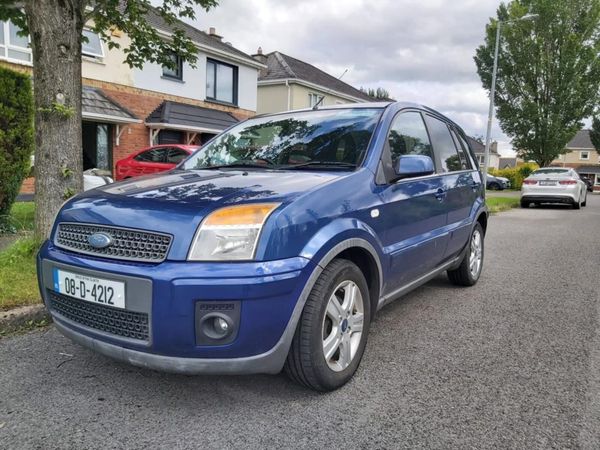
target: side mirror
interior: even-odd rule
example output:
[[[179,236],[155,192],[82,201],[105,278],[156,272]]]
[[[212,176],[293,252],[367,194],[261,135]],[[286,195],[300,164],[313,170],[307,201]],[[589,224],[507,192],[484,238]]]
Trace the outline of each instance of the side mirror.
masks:
[[[421,155],[403,155],[398,158],[395,168],[396,177],[393,181],[406,178],[431,175],[435,172],[435,169],[433,161],[429,156]]]

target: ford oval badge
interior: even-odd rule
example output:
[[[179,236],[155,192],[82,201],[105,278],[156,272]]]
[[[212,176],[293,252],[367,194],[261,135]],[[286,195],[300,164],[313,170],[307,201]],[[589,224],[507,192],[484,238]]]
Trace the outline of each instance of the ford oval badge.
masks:
[[[99,249],[103,249],[109,246],[113,243],[113,239],[110,235],[100,232],[92,234],[88,237],[88,243],[93,247]]]

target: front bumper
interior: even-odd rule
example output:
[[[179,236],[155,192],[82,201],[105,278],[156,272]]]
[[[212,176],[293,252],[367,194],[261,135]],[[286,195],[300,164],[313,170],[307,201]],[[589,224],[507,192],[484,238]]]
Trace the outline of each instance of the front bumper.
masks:
[[[158,265],[125,263],[80,255],[60,250],[47,241],[42,247],[38,256],[38,275],[42,296],[59,330],[74,341],[105,355],[139,366],[165,371],[188,373],[278,373],[283,366],[300,313],[313,281],[321,270],[309,260],[301,257],[261,263],[206,263],[166,261]],[[51,273],[54,267],[101,278],[126,282],[126,310],[141,312],[148,315],[149,329],[148,340],[140,341],[112,334],[87,325],[84,321],[72,320],[52,305],[50,296],[55,288]],[[233,301],[240,303],[240,318],[235,340],[225,345],[198,345],[196,325],[197,302],[229,302]]]

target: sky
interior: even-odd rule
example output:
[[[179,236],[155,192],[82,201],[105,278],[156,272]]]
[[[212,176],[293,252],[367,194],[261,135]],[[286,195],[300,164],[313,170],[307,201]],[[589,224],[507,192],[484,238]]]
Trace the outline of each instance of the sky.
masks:
[[[215,27],[218,34],[239,49],[253,55],[260,46],[265,54],[276,50],[309,63],[335,76],[339,76],[348,69],[342,80],[357,87],[382,87],[388,90],[394,99],[423,104],[442,112],[463,127],[469,135],[485,137],[489,104],[488,93],[482,89],[473,58],[476,49],[483,41],[486,24],[495,13],[499,0],[354,0],[220,0],[219,6],[207,12],[200,10],[193,25],[202,30]],[[491,139],[499,141],[499,152],[504,156],[512,156],[511,140],[502,133],[495,120]]]

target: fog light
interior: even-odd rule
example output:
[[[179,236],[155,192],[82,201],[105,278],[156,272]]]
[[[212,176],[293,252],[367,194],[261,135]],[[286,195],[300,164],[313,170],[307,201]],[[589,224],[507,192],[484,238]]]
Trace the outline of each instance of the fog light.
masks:
[[[221,317],[216,317],[213,322],[213,326],[217,334],[220,334],[224,336],[228,334],[230,328],[229,324],[226,320]]]

